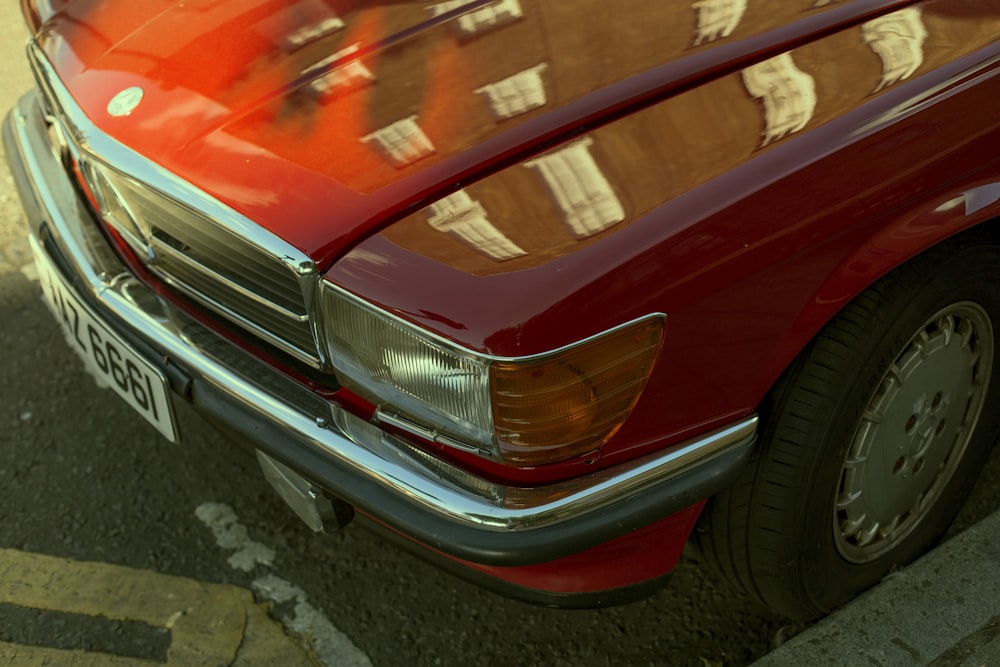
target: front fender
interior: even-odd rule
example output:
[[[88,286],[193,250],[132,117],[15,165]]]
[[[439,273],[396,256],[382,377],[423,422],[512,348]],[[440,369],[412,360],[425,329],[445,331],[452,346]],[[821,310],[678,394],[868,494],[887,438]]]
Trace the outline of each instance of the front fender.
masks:
[[[791,362],[794,357],[790,352],[800,350],[849,302],[873,283],[896,268],[948,239],[979,226],[987,226],[992,233],[1000,233],[997,222],[1000,217],[1000,166],[996,163],[984,168],[962,183],[921,202],[919,206],[885,218],[864,237],[858,243],[828,275],[799,314],[776,350],[767,370],[768,377],[776,378]]]

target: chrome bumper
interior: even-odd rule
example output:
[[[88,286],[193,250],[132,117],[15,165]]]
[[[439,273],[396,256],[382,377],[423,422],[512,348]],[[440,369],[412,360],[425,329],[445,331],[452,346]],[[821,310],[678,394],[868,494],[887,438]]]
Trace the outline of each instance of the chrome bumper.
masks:
[[[617,537],[703,499],[727,485],[744,465],[756,436],[756,415],[663,452],[556,485],[530,489],[503,486],[481,479],[428,455],[311,392],[229,343],[170,305],[133,277],[111,250],[52,149],[37,95],[29,92],[9,115],[3,129],[8,158],[29,220],[30,231],[74,287],[108,326],[120,333],[167,376],[174,393],[242,443],[266,453],[376,521],[409,538],[457,558],[491,565],[523,565],[553,560]]]

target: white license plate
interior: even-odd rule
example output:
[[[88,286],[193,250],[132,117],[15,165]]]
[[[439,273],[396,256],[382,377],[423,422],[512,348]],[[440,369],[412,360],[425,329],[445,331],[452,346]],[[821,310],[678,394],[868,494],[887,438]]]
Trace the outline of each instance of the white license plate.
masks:
[[[80,353],[93,373],[113,390],[172,442],[178,440],[166,380],[163,374],[143,358],[127,343],[101,323],[65,282],[33,238],[31,244],[45,298],[64,331],[70,344]]]

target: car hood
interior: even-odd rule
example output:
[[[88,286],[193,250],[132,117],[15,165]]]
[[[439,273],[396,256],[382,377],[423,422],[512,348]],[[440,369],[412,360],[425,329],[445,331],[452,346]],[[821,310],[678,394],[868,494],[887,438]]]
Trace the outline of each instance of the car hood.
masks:
[[[359,239],[487,174],[494,173],[640,107],[833,30],[907,3],[894,2],[812,3],[767,3],[766,11],[751,11],[740,1],[606,3],[591,0],[563,3],[517,0],[427,2],[323,0],[190,0],[131,2],[101,0],[51,0],[31,6],[39,43],[85,114],[106,133],[251,218],[327,266]],[[121,90],[137,86],[144,92],[140,103],[126,113],[109,103]]]

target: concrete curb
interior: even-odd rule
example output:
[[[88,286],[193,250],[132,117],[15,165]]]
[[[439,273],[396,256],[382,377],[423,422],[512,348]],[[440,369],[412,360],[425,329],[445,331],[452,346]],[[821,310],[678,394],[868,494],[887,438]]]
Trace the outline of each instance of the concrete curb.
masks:
[[[998,511],[934,550],[907,568],[886,578],[878,585],[753,664],[757,667],[811,666],[863,667],[916,665],[977,667],[1000,665],[1000,515]]]
[[[269,618],[264,607],[255,604],[251,591],[231,585],[217,584],[103,563],[91,563],[8,549],[0,549],[0,603],[29,610],[47,611],[97,619],[137,622],[169,633],[170,640],[166,652],[166,663],[79,649],[58,648],[0,641],[0,661],[5,665],[70,664],[79,666],[156,664],[179,665],[279,665],[293,667],[314,667],[318,664],[309,653],[285,634],[281,626]]]

